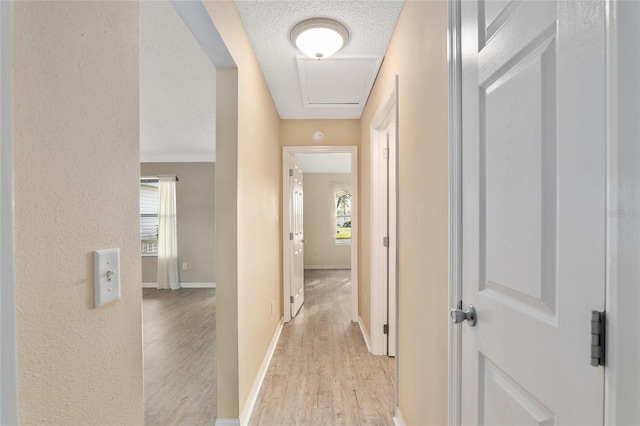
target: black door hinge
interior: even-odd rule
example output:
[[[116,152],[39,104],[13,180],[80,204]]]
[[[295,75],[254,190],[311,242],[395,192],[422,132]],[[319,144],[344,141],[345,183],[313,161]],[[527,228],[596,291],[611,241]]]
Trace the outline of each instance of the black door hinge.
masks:
[[[606,341],[605,331],[606,329],[606,312],[592,311],[591,328],[591,365],[596,367],[605,365]]]
[[[388,324],[384,324],[383,327],[383,333],[385,334],[389,334],[389,328]]]
[[[293,169],[289,169],[289,176],[293,176]]]
[[[294,301],[294,296],[290,296],[290,303],[292,303],[293,305]]]

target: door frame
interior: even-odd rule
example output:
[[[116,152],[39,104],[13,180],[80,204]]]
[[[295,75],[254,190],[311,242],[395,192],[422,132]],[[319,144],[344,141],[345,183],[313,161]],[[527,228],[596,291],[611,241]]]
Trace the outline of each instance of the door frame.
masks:
[[[640,54],[635,43],[624,43],[622,38],[640,34],[637,24],[640,13],[640,5],[606,0],[606,128],[607,195],[605,216],[606,226],[606,252],[605,283],[607,322],[607,359],[604,374],[605,381],[604,424],[617,424],[618,420],[635,416],[638,411],[636,405],[640,392],[636,384],[621,383],[640,355],[638,345],[629,344],[630,336],[636,335],[635,324],[617,314],[621,304],[636,306],[638,295],[635,284],[640,280],[640,271],[632,266],[638,262],[625,253],[637,253],[640,243],[637,238],[640,233],[640,206],[632,204],[636,200],[633,195],[640,192],[640,168],[626,165],[625,158],[637,158],[637,146],[640,135],[638,130],[623,123],[624,117],[637,117],[640,113],[640,100],[633,97],[636,93],[627,91],[628,84],[635,82],[640,71]],[[461,0],[448,0],[448,45],[450,178],[449,187],[449,309],[456,307],[462,293],[461,270],[462,213],[461,156],[461,116],[462,99],[461,95],[460,6]],[[448,370],[449,396],[448,424],[456,426],[461,424],[461,383],[462,334],[460,329],[449,320],[449,366]],[[625,115],[617,115],[620,109],[624,111]],[[620,20],[620,16],[633,17]],[[631,62],[636,68],[629,68]]]
[[[291,294],[290,287],[291,283],[289,249],[289,230],[287,225],[290,221],[290,199],[288,195],[290,190],[289,179],[289,163],[290,157],[296,154],[322,154],[345,153],[351,154],[351,183],[352,205],[351,271],[351,321],[357,323],[358,319],[358,205],[358,169],[357,146],[283,146],[282,173],[282,249],[283,273],[283,319],[286,323],[291,321],[291,310],[287,308]]]
[[[462,296],[462,188],[462,159],[461,155],[462,141],[462,75],[460,41],[461,19],[460,8],[461,0],[448,0],[448,34],[447,39],[448,47],[449,111],[449,292],[449,309],[455,308]],[[461,426],[462,395],[462,333],[461,329],[448,320],[448,381],[449,393],[448,398],[449,404],[448,425]]]
[[[640,29],[637,24],[640,19],[640,4],[636,2],[622,2],[606,0],[606,114],[607,177],[606,224],[606,309],[607,313],[605,387],[605,411],[604,424],[621,424],[635,422],[640,415],[640,409],[637,405],[640,395],[634,374],[640,370],[637,361],[640,357],[640,347],[637,343],[637,326],[625,316],[629,309],[635,309],[640,299],[640,291],[636,288],[640,279],[640,271],[637,267],[637,254],[640,250],[640,204],[638,197],[640,190],[640,169],[628,159],[637,159],[640,129],[634,124],[640,114],[640,100],[637,96],[638,80],[640,73],[640,52],[635,41],[640,34]]]
[[[0,367],[0,424],[18,424],[17,353],[16,320],[14,235],[15,231],[14,218],[13,157],[12,127],[11,22],[11,12],[12,2],[0,2],[0,177],[0,279],[2,283],[0,287],[0,334],[1,338]]]
[[[371,262],[370,314],[371,322],[369,331],[371,340],[370,351],[373,355],[388,355],[387,335],[383,332],[383,327],[387,322],[389,313],[394,314],[396,357],[398,350],[398,305],[397,301],[398,287],[398,180],[397,176],[398,170],[399,123],[398,110],[398,76],[396,75],[384,96],[370,123],[371,164],[371,227],[370,231],[371,239]],[[395,163],[395,175],[386,177],[388,168],[384,164],[383,150],[387,144],[387,129],[395,124],[395,152],[388,154]],[[387,250],[389,264],[395,262],[395,312],[389,311],[388,277],[389,268],[384,267],[387,261]],[[395,204],[396,216],[396,224],[389,224],[389,214],[388,205]],[[387,187],[395,186],[395,200],[387,199]],[[388,237],[390,242],[388,250],[382,245],[383,237]]]

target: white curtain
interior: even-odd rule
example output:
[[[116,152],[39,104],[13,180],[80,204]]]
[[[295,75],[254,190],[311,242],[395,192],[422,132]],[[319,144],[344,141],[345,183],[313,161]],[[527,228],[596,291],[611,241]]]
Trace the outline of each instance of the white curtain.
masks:
[[[165,176],[159,175],[158,180],[158,250],[157,254],[158,258],[157,280],[158,284],[158,289],[170,289],[175,290],[180,288],[179,279],[177,239],[176,204],[176,180],[175,176]]]

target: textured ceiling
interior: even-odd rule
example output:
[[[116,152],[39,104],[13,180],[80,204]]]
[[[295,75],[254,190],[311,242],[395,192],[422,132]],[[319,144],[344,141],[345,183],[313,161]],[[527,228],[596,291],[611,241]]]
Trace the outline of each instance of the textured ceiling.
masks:
[[[215,161],[215,68],[212,62],[212,55],[206,53],[171,3],[167,0],[157,1],[141,1],[140,6],[140,135],[141,161],[146,162]],[[200,2],[184,2],[181,11],[186,18],[189,14],[189,7],[197,7]],[[227,64],[230,56],[225,59],[223,51],[214,54]],[[206,27],[206,22],[199,24],[202,32]],[[206,16],[211,28],[215,31],[210,19]]]
[[[305,106],[296,58],[303,55],[290,43],[289,33],[293,26],[303,20],[315,17],[323,17],[336,19],[346,25],[350,32],[350,39],[346,46],[331,58],[341,59],[369,57],[381,59],[385,53],[403,4],[402,0],[386,1],[369,0],[365,1],[347,0],[336,1],[314,0],[236,0],[237,7],[281,118],[289,119],[316,118],[360,118],[364,104],[350,105],[325,105],[321,107]],[[336,82],[311,82],[311,86],[315,88],[320,83],[324,84],[327,91],[335,91]],[[364,87],[369,82],[363,76],[358,83]],[[368,80],[374,80],[378,70],[379,63]]]
[[[370,89],[367,85],[373,83],[402,6],[402,0],[333,1],[311,0],[280,1],[264,0],[235,0],[281,118],[359,118]],[[233,61],[200,0],[141,1],[140,32],[140,129],[141,161],[215,161],[215,67],[234,67]],[[289,41],[289,31],[298,22],[313,17],[331,17],[344,23],[350,29],[351,39],[343,49],[324,63],[312,68],[300,66],[302,55]],[[358,67],[356,63],[363,60],[371,62],[369,70]],[[353,92],[345,104],[346,87]],[[304,80],[306,93],[304,97],[301,84]],[[337,66],[330,65],[329,60],[334,60]]]

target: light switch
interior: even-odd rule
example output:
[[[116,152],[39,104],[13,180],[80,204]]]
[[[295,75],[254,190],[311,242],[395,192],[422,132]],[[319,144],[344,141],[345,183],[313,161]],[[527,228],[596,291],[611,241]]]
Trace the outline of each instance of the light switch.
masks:
[[[121,295],[120,286],[120,269],[119,248],[110,248],[112,249],[96,250],[94,253],[94,275],[95,297],[95,308],[119,299]]]

